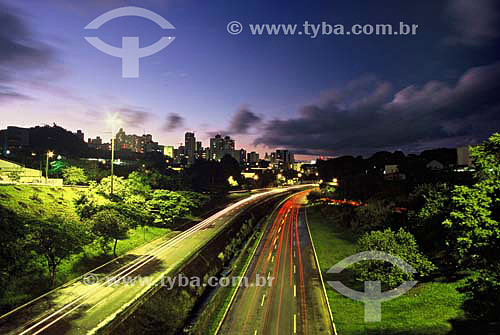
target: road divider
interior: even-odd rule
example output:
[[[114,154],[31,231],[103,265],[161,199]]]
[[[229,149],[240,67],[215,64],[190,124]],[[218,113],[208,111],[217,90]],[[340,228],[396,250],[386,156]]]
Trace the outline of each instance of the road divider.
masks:
[[[335,323],[334,323],[332,311],[329,302],[322,274],[321,269],[316,251],[314,243],[311,232],[309,226],[307,215],[307,208],[304,208],[304,213],[305,221],[309,236],[310,239],[313,252],[315,261],[319,274],[325,301],[327,305],[330,318],[333,329],[333,335],[338,335]]]

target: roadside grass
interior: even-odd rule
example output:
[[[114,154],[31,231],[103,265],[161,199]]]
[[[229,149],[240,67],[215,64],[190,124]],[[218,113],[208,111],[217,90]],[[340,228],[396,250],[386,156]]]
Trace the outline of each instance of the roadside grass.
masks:
[[[73,279],[113,259],[112,251],[104,253],[96,243],[84,247],[84,252],[72,256],[68,259],[64,260],[58,268],[57,281],[60,284]],[[146,227],[139,226],[130,230],[127,239],[118,241],[116,250],[117,256],[121,256],[134,249],[165,235],[171,231],[167,228],[144,226]],[[110,250],[112,250],[113,242],[109,244]]]
[[[460,307],[464,297],[455,290],[459,283],[428,282],[421,283],[400,297],[382,303],[382,322],[364,323],[364,304],[341,295],[325,283],[328,297],[337,329],[339,335],[369,334],[392,335],[440,335],[449,333],[452,329],[452,325],[450,321],[463,318],[463,312]],[[325,281],[332,280],[340,280],[345,284],[356,290],[362,290],[358,283],[354,282],[351,274],[346,269],[340,278],[326,273],[328,269],[344,258],[356,253],[357,246],[355,238],[351,233],[340,229],[336,222],[336,218],[326,218],[317,206],[312,206],[307,209],[310,228],[315,245],[320,265]]]

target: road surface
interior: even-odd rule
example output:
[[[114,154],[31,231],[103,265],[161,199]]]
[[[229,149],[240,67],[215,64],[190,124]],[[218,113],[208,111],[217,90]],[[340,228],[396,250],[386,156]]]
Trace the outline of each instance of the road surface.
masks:
[[[279,188],[253,195],[229,206],[203,221],[169,239],[159,239],[138,249],[115,262],[94,270],[91,276],[87,275],[87,283],[83,280],[83,276],[0,317],[0,334],[36,335],[41,334],[59,335],[66,334],[89,334],[106,327],[118,315],[138,303],[143,295],[155,289],[163,276],[173,275],[180,266],[223,229],[236,216],[249,207],[271,196],[304,186],[304,185],[288,188]],[[119,282],[125,278],[132,278],[136,276],[143,278],[142,284],[128,285],[123,284],[109,285],[113,282]],[[97,282],[89,286],[93,281]]]
[[[232,305],[220,329],[219,334],[230,335],[236,334],[247,335],[273,335],[304,334],[309,335],[334,334],[330,319],[327,304],[322,289],[319,273],[315,261],[311,243],[305,220],[303,204],[305,203],[308,190],[292,196],[281,206],[272,223],[268,227],[253,259],[247,271],[248,285],[240,286]],[[273,278],[271,285],[261,285],[262,281],[257,284],[257,275],[262,277]]]

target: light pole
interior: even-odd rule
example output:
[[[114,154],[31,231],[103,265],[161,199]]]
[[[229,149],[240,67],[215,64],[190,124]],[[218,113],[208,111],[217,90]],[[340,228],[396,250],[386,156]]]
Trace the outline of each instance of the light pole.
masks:
[[[111,197],[113,195],[114,187],[114,168],[115,146],[115,138],[116,130],[120,124],[120,120],[117,114],[111,114],[113,115],[109,115],[107,121],[111,128],[112,137],[111,140],[111,165],[110,186],[110,193]]]
[[[111,140],[111,147],[112,145],[111,152],[111,173],[110,188],[110,192],[111,196],[113,195],[114,179],[114,164],[115,146],[115,142],[114,133],[113,136]]]
[[[46,158],[46,184],[48,185],[49,182],[48,181],[49,178],[48,177],[49,158],[52,158],[54,156],[54,152],[53,152],[49,150],[47,153]]]

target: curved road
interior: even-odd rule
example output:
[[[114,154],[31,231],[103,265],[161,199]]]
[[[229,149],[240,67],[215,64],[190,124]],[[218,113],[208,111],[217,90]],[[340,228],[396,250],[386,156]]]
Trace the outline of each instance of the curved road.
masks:
[[[303,205],[308,191],[304,191],[289,198],[280,208],[272,224],[268,226],[264,236],[247,271],[248,285],[241,286],[218,334],[231,335],[235,334],[250,335],[285,335],[302,334],[307,335],[334,334],[325,298],[322,292],[320,277],[315,261],[311,243],[305,220]],[[271,284],[263,285],[256,282],[257,275],[273,279]]]
[[[174,274],[178,267],[215,236],[235,217],[247,208],[271,196],[306,186],[302,185],[293,187],[274,189],[248,197],[229,206],[203,221],[170,239],[160,239],[134,251],[129,257],[121,258],[114,263],[95,269],[92,273],[91,279],[96,279],[96,283],[89,285],[84,283],[83,276],[38,298],[0,317],[0,334],[36,335],[41,334],[57,335],[62,334],[91,334],[105,327],[119,315],[137,304],[143,296],[158,287],[162,276]],[[143,279],[140,285],[125,285],[122,280],[139,276]],[[116,282],[120,284],[111,285]]]

